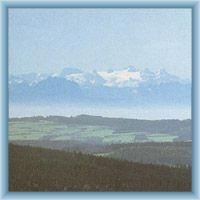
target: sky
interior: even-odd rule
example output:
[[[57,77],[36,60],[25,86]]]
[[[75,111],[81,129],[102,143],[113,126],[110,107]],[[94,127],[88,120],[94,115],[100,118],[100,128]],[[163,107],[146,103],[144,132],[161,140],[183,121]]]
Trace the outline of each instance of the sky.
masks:
[[[64,68],[69,67],[73,67],[88,71],[96,70],[99,71],[113,69],[122,69],[133,66],[139,69],[147,68],[153,71],[160,69],[164,69],[173,74],[185,79],[191,79],[191,9],[19,9],[9,8],[9,72],[12,74],[20,74],[33,72],[40,73],[58,73]]]

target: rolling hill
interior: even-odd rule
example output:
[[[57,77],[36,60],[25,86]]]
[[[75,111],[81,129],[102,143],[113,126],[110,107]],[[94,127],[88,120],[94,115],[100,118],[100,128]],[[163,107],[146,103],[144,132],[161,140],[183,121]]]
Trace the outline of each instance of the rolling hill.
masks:
[[[39,148],[18,146],[11,144],[9,146],[9,191],[191,191],[191,168],[184,167],[174,168],[176,167],[161,166],[146,164],[134,163],[126,161],[122,161],[109,158],[98,157],[90,155],[86,155],[79,153],[67,153],[63,151],[45,149]]]

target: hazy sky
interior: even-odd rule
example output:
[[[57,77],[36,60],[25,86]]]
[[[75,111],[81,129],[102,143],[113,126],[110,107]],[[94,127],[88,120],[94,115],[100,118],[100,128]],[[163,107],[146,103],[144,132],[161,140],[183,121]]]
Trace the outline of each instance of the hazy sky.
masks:
[[[125,68],[131,65],[137,68],[148,68],[152,70],[163,68],[169,72],[177,75],[180,77],[190,79],[191,73],[191,9],[9,9],[9,69],[10,73],[15,74],[32,72],[51,73],[55,73],[59,72],[66,67],[74,67],[86,70],[96,70],[119,69]]]

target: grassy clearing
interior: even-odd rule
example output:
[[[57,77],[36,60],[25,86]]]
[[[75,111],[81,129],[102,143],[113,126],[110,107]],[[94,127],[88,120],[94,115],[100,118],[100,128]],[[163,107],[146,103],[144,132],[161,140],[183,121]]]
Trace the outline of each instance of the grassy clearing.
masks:
[[[156,142],[173,142],[174,139],[178,137],[179,136],[174,136],[167,134],[153,134],[148,136],[147,136],[149,140],[149,141]]]

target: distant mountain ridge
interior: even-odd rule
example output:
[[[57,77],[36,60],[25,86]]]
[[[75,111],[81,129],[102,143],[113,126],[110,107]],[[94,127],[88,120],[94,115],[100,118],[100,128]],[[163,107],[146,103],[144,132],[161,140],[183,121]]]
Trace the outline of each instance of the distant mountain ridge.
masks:
[[[163,69],[156,72],[153,72],[148,69],[139,70],[134,67],[131,67],[121,70],[97,71],[87,72],[74,68],[65,68],[58,74],[38,74],[34,73],[18,75],[9,75],[9,88],[10,102],[27,102],[40,103],[53,102],[75,103],[77,102],[85,104],[90,104],[127,105],[131,104],[134,105],[162,105],[166,104],[173,105],[190,105],[191,93],[191,84],[189,80],[183,80],[175,76],[170,74]]]
[[[146,68],[146,69],[139,70],[132,66],[125,69],[119,70],[97,71],[91,71],[87,72],[76,68],[64,68],[60,73],[56,74],[51,74],[31,73],[16,75],[9,75],[9,84],[26,82],[30,85],[41,81],[46,79],[50,77],[55,77],[64,78],[71,81],[75,82],[81,86],[91,85],[95,86],[97,85],[113,87],[134,87],[140,84],[151,81],[155,84],[174,82],[185,83],[189,83],[189,80],[183,80],[174,75],[170,74],[164,69],[160,69],[154,72]]]

